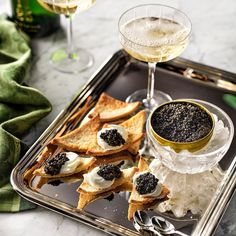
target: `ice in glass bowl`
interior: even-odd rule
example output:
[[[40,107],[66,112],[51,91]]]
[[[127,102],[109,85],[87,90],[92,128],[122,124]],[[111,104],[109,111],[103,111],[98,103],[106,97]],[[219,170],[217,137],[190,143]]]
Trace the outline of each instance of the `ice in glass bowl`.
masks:
[[[204,106],[213,114],[215,121],[215,128],[212,136],[210,140],[206,146],[196,152],[190,152],[186,150],[176,153],[173,149],[168,146],[163,146],[156,140],[151,131],[150,126],[150,115],[146,124],[146,129],[147,135],[150,141],[151,148],[154,156],[160,159],[162,163],[167,167],[176,172],[192,174],[198,173],[212,169],[222,158],[228,150],[232,141],[234,134],[234,127],[232,121],[228,115],[221,109],[215,105],[211,103],[205,101],[194,99],[183,99],[187,101],[189,100],[196,102]]]

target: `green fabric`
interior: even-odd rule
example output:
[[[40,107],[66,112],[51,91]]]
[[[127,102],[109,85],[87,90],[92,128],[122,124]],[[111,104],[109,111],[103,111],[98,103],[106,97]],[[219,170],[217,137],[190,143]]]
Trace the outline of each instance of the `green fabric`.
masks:
[[[10,175],[11,171],[26,150],[26,147],[20,140],[23,134],[35,123],[46,115],[51,111],[51,106],[49,102],[40,92],[33,88],[28,87],[22,83],[27,75],[30,67],[31,51],[23,35],[18,32],[13,23],[1,18],[0,19],[0,212],[15,212],[32,208],[34,207],[34,205],[19,197],[13,190],[10,184]]]

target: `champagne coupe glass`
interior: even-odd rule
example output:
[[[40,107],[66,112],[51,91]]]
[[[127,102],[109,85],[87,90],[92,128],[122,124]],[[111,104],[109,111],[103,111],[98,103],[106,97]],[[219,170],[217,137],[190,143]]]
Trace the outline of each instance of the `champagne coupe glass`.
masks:
[[[41,5],[48,10],[58,14],[63,14],[66,18],[68,23],[67,28],[67,46],[61,48],[55,51],[51,56],[51,62],[54,67],[59,71],[67,73],[77,73],[86,69],[93,65],[93,59],[92,55],[85,50],[74,46],[73,39],[72,20],[74,13],[78,11],[80,12],[86,10],[94,4],[96,0],[37,0]]]
[[[167,101],[171,100],[170,96],[160,91],[154,90],[154,81],[156,65],[158,63],[170,60],[180,55],[184,50],[188,44],[188,40],[191,30],[191,23],[188,17],[182,12],[172,7],[158,4],[144,4],[132,8],[123,13],[120,18],[118,23],[119,29],[119,36],[120,42],[126,52],[137,59],[148,63],[148,84],[147,89],[136,91],[127,98],[127,102],[141,101],[145,109],[149,112],[151,111],[153,107]]]

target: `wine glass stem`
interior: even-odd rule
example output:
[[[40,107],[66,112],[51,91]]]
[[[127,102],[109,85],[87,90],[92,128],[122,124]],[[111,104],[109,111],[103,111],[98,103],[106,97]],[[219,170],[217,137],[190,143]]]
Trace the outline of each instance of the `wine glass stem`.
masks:
[[[67,25],[67,43],[68,57],[72,59],[74,58],[74,52],[73,37],[72,21],[72,15],[68,14],[70,15],[66,15]]]
[[[148,65],[148,78],[147,95],[147,101],[148,109],[151,109],[151,101],[153,97],[154,91],[155,74],[156,66],[157,63],[155,62],[149,62]]]

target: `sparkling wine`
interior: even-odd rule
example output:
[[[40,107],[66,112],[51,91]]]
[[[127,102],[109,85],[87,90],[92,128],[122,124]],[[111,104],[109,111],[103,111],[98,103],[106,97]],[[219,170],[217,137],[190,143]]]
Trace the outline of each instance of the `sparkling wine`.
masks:
[[[188,41],[189,29],[175,21],[163,18],[151,17],[145,17],[141,18],[138,18],[130,21],[121,26],[120,31],[120,41],[124,48],[130,55],[139,60],[149,62],[162,62],[170,60],[178,56],[183,52],[187,45]]]
[[[89,8],[94,4],[96,0],[38,0],[39,3],[45,8],[52,12],[54,12],[58,14],[70,15],[75,13],[78,9],[78,11],[83,11]]]

